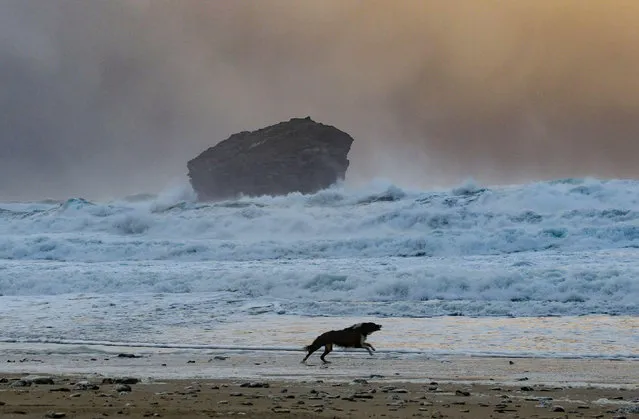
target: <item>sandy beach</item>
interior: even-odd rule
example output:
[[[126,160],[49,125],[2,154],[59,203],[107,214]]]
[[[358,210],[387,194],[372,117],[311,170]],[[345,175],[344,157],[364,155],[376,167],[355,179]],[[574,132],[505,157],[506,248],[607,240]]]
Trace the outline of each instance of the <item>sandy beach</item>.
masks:
[[[380,417],[396,418],[407,417],[451,418],[528,417],[550,418],[579,417],[638,417],[639,407],[637,391],[621,388],[615,389],[609,388],[529,385],[507,386],[496,385],[491,386],[456,383],[441,384],[436,382],[424,384],[395,382],[391,384],[378,379],[359,379],[348,382],[297,382],[278,380],[255,382],[236,380],[175,380],[141,383],[132,378],[121,377],[98,380],[85,380],[81,377],[27,377],[11,376],[3,379],[0,385],[0,411],[3,418],[31,418],[54,417],[85,418],[112,417],[256,417],[268,418],[345,417],[357,418]],[[24,385],[34,379],[41,384]]]
[[[81,418],[124,417],[210,417],[311,418],[315,417],[362,418],[376,417],[393,418],[416,417],[441,418],[562,418],[569,417],[608,418],[639,418],[639,362],[631,360],[449,357],[395,358],[389,354],[371,357],[345,352],[335,354],[332,363],[325,366],[315,359],[304,365],[299,363],[299,352],[281,353],[265,351],[261,353],[201,352],[163,354],[155,352],[84,354],[36,354],[16,348],[13,358],[4,350],[0,362],[0,418],[32,418],[55,417]]]

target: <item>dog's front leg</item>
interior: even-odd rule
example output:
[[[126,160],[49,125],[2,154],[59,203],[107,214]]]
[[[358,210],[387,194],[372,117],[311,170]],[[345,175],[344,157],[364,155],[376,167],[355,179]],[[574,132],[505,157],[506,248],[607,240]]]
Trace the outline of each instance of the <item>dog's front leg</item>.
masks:
[[[362,345],[368,352],[370,356],[373,356],[373,351],[372,353],[371,348],[374,352],[375,351],[374,347],[371,344],[367,343],[363,343],[363,345]]]

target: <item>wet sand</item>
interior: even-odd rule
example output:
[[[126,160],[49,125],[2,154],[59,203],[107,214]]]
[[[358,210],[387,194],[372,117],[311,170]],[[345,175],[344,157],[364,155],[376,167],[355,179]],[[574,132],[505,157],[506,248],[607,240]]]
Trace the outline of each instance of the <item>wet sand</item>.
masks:
[[[357,353],[337,353],[326,367],[313,358],[307,366],[299,363],[300,353],[175,353],[30,354],[16,350],[12,355],[4,350],[0,355],[0,418],[65,417],[69,418],[142,417],[180,418],[185,417],[309,418],[317,417],[360,418],[394,418],[415,417],[438,418],[561,418],[570,417],[603,418],[639,418],[639,362],[632,360],[588,360],[570,359],[449,357],[397,358],[390,354],[370,357]]]

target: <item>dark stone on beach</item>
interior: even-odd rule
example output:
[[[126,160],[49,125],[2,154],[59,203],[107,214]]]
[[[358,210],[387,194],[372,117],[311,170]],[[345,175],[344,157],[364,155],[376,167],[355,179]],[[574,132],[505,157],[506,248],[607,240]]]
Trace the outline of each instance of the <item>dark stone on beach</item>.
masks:
[[[132,390],[132,389],[129,385],[125,384],[119,384],[115,387],[115,391],[118,392],[131,392]]]
[[[406,389],[400,388],[398,389],[394,389],[390,390],[391,393],[402,394],[406,394],[410,392]]]
[[[128,377],[124,377],[120,378],[105,378],[102,380],[102,384],[125,384],[129,385],[136,384],[140,381],[136,378]]]
[[[226,356],[219,356],[219,355],[212,358],[215,360],[221,360],[223,361],[228,359],[230,357]]]
[[[522,388],[521,386],[521,391],[525,391],[529,392],[530,391],[534,391],[534,388],[533,388],[529,386],[523,386]]]
[[[116,356],[119,358],[141,358],[143,357],[138,355],[126,353],[120,353]]]
[[[290,409],[282,408],[272,408],[272,411],[275,413],[289,413],[291,412]]]
[[[88,390],[99,390],[100,387],[98,385],[90,383],[87,381],[82,381],[75,384],[74,387],[75,390],[87,391]]]
[[[561,406],[557,405],[558,406],[554,406],[552,409],[553,412],[565,412],[565,408]]]
[[[0,377],[0,383],[8,383],[9,380],[8,379],[4,377]]]
[[[15,380],[17,381],[13,381],[10,385],[10,387],[27,387],[31,386],[32,383],[30,381],[22,380]]]
[[[53,388],[48,391],[52,392],[70,392],[71,390],[69,388],[65,387],[62,387],[58,388]]]
[[[36,376],[34,377],[28,377],[24,380],[29,381],[34,384],[41,385],[55,385],[54,381],[52,377],[42,376]]]
[[[184,391],[178,391],[177,394],[184,395],[194,395],[200,392],[201,391],[199,388],[195,388],[191,386],[187,386]]]
[[[66,414],[62,412],[57,412],[49,411],[51,412],[47,412],[45,415],[46,418],[54,418],[52,419],[62,418],[66,417]]]
[[[470,393],[467,391],[460,390],[456,390],[455,394],[458,396],[470,397]]]
[[[234,134],[189,161],[187,165],[190,182],[201,201],[209,201],[235,198],[240,195],[252,196],[271,195],[283,195],[294,192],[313,193],[326,188],[344,178],[349,164],[347,157],[354,140],[350,135],[332,126],[317,123],[309,117],[293,119],[250,132],[246,131]]]
[[[255,382],[247,382],[241,384],[240,387],[257,388],[268,388],[270,387],[269,383]]]
[[[139,381],[139,379],[130,377],[122,377],[124,378],[119,378],[115,379],[115,383],[119,384],[123,384],[130,385],[137,384]]]

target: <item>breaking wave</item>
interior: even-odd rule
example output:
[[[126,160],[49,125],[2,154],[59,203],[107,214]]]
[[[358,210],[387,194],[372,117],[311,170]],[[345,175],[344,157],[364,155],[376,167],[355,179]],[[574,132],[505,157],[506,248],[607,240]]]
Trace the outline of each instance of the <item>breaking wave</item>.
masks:
[[[498,188],[484,188],[471,183],[447,191],[415,192],[389,186],[370,191],[350,191],[340,188],[329,189],[313,195],[292,194],[284,197],[246,198],[209,204],[158,197],[136,197],[108,203],[94,203],[78,198],[60,202],[0,204],[0,260],[44,260],[90,262],[151,260],[236,261],[283,259],[386,257],[438,257],[506,254],[549,250],[574,251],[633,248],[639,247],[639,183],[634,181],[605,181],[582,179],[568,180]]]
[[[238,298],[266,301],[267,312],[281,310],[303,314],[315,314],[342,310],[344,314],[407,315],[467,314],[478,315],[528,315],[601,313],[638,314],[639,269],[635,263],[639,246],[639,182],[628,180],[569,179],[513,186],[485,187],[470,182],[448,190],[416,191],[379,183],[358,191],[339,186],[310,195],[292,194],[280,197],[250,197],[214,203],[198,203],[190,190],[174,190],[160,196],[138,195],[111,202],[90,202],[79,197],[61,202],[0,203],[0,295],[43,295],[84,292],[102,294],[126,292],[195,293],[228,292]],[[358,302],[340,308],[325,302]]]

